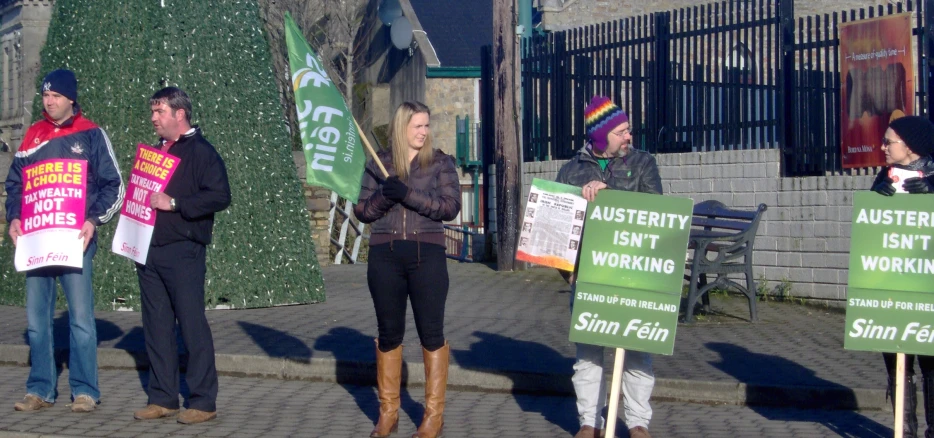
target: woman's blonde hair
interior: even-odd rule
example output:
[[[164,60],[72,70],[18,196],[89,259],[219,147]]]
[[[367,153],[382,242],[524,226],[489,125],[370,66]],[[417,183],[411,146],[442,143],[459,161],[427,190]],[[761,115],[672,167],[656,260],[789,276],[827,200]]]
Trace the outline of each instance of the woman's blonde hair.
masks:
[[[397,175],[402,181],[406,181],[410,173],[411,167],[408,157],[409,147],[407,137],[407,127],[413,116],[418,113],[426,113],[430,116],[430,110],[425,104],[415,101],[405,101],[395,111],[389,134],[393,164]],[[421,168],[427,168],[430,164],[433,153],[430,129],[424,144],[417,157]]]

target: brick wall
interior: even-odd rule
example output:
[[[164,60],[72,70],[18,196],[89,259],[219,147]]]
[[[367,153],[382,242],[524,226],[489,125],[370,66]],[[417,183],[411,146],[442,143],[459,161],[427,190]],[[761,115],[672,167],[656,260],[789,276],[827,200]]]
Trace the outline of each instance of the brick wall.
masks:
[[[754,209],[760,202],[768,205],[756,239],[755,268],[756,279],[765,278],[771,291],[775,291],[783,281],[791,283],[791,295],[826,300],[845,300],[853,190],[868,190],[874,175],[785,178],[780,176],[780,152],[775,149],[656,155],[666,194],[692,198],[695,203],[714,198],[733,208]],[[554,179],[563,161],[525,163],[523,170],[523,194],[527,194],[532,178]]]

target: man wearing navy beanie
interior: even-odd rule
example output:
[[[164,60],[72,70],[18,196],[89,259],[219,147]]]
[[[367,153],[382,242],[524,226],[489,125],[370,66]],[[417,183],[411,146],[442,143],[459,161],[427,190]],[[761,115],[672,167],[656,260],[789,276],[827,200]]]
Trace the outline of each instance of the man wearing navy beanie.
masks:
[[[77,81],[73,72],[65,69],[51,71],[44,79],[42,89],[43,93],[49,91],[60,94],[65,97],[73,103],[77,103]]]
[[[96,228],[112,219],[121,210],[124,190],[122,180],[110,141],[105,131],[83,116],[77,102],[77,80],[72,70],[51,71],[42,81],[43,118],[30,126],[14,156],[5,185],[8,196],[5,205],[10,238],[15,246],[23,232],[21,219],[24,167],[48,160],[61,159],[83,160],[86,164],[85,219],[78,238],[83,240],[84,254],[81,268],[47,266],[26,271],[27,332],[30,349],[30,371],[26,384],[26,397],[14,405],[15,410],[27,412],[49,407],[56,401],[58,376],[53,351],[52,317],[56,300],[56,281],[61,284],[67,302],[70,327],[69,382],[73,412],[92,412],[100,398],[97,361],[97,341],[92,284],[92,260],[97,250]]]

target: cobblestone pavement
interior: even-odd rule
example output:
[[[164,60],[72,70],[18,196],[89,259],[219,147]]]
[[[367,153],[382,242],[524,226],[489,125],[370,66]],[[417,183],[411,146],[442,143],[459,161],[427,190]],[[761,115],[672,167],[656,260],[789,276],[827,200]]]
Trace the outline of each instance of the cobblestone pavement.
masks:
[[[86,414],[71,413],[68,404],[67,369],[60,375],[59,392],[67,395],[51,408],[31,413],[13,412],[12,403],[22,397],[27,367],[0,366],[0,437],[70,436],[93,437],[153,437],[186,436],[224,437],[367,437],[378,414],[378,401],[373,387],[319,382],[221,376],[217,420],[199,425],[183,426],[170,419],[135,421],[131,413],[146,403],[144,391],[145,373],[122,370],[101,370],[102,402],[94,413]],[[788,408],[753,408],[740,406],[663,402],[654,402],[653,437],[876,437],[891,436],[892,414],[881,411],[811,410]],[[569,437],[577,430],[574,399],[566,396],[516,395],[504,393],[449,390],[447,399],[445,437]],[[403,391],[399,438],[413,433],[422,414],[424,395],[419,387]],[[625,426],[620,419],[617,436],[626,437]]]
[[[745,299],[717,296],[712,299],[716,314],[694,324],[678,326],[674,356],[655,356],[655,372],[660,379],[768,386],[884,390],[884,367],[878,354],[843,350],[844,314],[814,307],[773,302],[759,302],[760,322],[750,323]],[[460,369],[495,375],[544,375],[554,379],[556,391],[568,391],[574,345],[568,341],[569,320],[569,289],[554,269],[536,268],[520,272],[497,272],[484,265],[450,263],[451,286],[446,313],[446,335],[452,345],[452,365]],[[246,355],[263,358],[287,358],[303,364],[321,358],[336,360],[340,364],[375,362],[372,338],[376,335],[375,319],[367,287],[365,265],[324,267],[327,301],[319,304],[236,310],[213,310],[208,312],[218,354]],[[100,348],[140,352],[144,350],[140,314],[135,312],[97,312]],[[0,345],[25,346],[26,311],[19,307],[0,306]],[[422,363],[413,320],[409,316],[404,360],[409,363]],[[67,346],[67,316],[59,312],[56,319],[56,346]],[[17,361],[0,355],[0,361]]]

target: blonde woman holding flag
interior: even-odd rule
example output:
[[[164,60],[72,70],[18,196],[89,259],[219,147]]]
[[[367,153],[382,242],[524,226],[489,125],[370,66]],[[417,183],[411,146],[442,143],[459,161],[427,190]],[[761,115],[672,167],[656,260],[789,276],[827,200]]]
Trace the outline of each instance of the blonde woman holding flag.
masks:
[[[378,337],[376,341],[377,377],[380,406],[380,417],[370,437],[387,437],[397,431],[399,418],[402,353],[407,299],[411,302],[415,323],[422,347],[426,378],[425,388],[426,398],[424,417],[413,438],[433,438],[441,436],[450,348],[443,335],[444,312],[449,282],[446,261],[443,221],[453,220],[461,209],[459,181],[453,158],[432,147],[429,108],[420,102],[404,102],[396,110],[390,129],[391,149],[378,153],[378,158],[388,172],[388,177],[378,170],[378,163],[372,159],[367,164],[358,201],[353,210],[362,223],[372,223],[367,278],[377,317]]]

